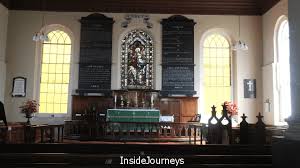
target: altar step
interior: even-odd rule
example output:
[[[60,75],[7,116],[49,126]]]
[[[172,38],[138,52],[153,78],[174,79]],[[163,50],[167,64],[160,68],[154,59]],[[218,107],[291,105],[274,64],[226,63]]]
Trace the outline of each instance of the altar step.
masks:
[[[272,163],[271,146],[241,146],[231,145],[233,146],[215,145],[198,146],[188,145],[80,145],[59,145],[44,145],[22,145],[17,149],[14,147],[9,151],[6,145],[5,147],[1,146],[0,157],[0,161],[2,165],[7,165],[4,167],[70,167],[75,168],[84,167],[95,168],[102,167],[104,168],[113,167],[117,168],[122,167],[135,167],[138,165],[121,165],[120,155],[127,158],[140,157],[149,157],[157,159],[162,158],[169,158],[184,159],[184,164],[177,167],[200,168],[272,168]],[[154,165],[154,167],[176,167],[173,165]],[[139,167],[153,167],[153,165],[143,165]]]

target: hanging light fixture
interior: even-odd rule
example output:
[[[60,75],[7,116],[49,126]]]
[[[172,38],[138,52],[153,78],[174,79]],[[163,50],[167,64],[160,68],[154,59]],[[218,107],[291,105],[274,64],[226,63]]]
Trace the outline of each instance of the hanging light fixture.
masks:
[[[39,41],[43,42],[44,41],[49,41],[49,39],[47,35],[43,32],[42,28],[44,27],[45,23],[45,15],[43,11],[42,16],[42,21],[41,28],[41,32],[36,32],[33,37],[33,41],[37,42]],[[41,1],[41,11],[42,11],[44,4],[43,6],[44,2],[45,1]]]
[[[47,35],[43,32],[43,30],[40,31],[42,32],[36,32],[33,37],[33,41],[37,41],[35,42],[39,41],[43,41],[41,42],[45,41],[49,41],[49,39]],[[44,13],[43,16],[41,30],[44,26]]]
[[[238,20],[239,29],[238,32],[239,40],[234,44],[232,49],[235,51],[240,50],[248,50],[248,46],[244,41],[240,40],[240,17],[239,15]]]

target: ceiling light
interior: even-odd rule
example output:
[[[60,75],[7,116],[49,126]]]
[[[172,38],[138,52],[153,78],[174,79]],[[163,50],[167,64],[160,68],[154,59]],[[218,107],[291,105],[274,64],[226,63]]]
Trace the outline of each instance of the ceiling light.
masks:
[[[48,36],[44,33],[42,29],[43,29],[45,22],[45,16],[44,11],[42,15],[41,31],[42,32],[36,32],[33,37],[33,39],[32,37],[33,41],[37,42],[40,41],[42,42],[47,41],[45,42],[49,41],[49,40]],[[44,5],[43,6],[44,2],[43,0],[40,5],[41,7],[41,12],[42,10],[42,9]]]
[[[245,50],[243,51],[248,50],[248,46],[244,41],[240,40],[240,31],[241,33],[240,28],[240,15],[238,18],[239,31],[238,32],[239,40],[233,45],[232,50],[236,51],[239,50]]]
[[[246,43],[240,40],[239,40],[234,44],[232,49],[236,51],[237,50],[248,50],[248,47]]]

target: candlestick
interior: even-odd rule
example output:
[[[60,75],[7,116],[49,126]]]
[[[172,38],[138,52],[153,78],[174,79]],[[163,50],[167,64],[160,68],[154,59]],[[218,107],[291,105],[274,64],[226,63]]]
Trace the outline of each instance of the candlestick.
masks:
[[[154,99],[153,94],[151,94],[151,107],[152,109],[154,105],[154,101],[153,103]]]
[[[123,108],[124,107],[123,96],[122,94],[121,96],[121,107]]]
[[[117,102],[117,95],[114,95],[114,107],[116,110]]]
[[[130,101],[128,93],[127,96],[127,109],[130,105]]]

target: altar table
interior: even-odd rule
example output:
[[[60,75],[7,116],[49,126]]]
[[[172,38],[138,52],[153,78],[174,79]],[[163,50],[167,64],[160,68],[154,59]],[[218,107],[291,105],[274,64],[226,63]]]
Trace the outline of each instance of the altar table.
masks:
[[[109,109],[107,110],[106,121],[111,122],[159,122],[160,118],[160,111],[156,109]]]

